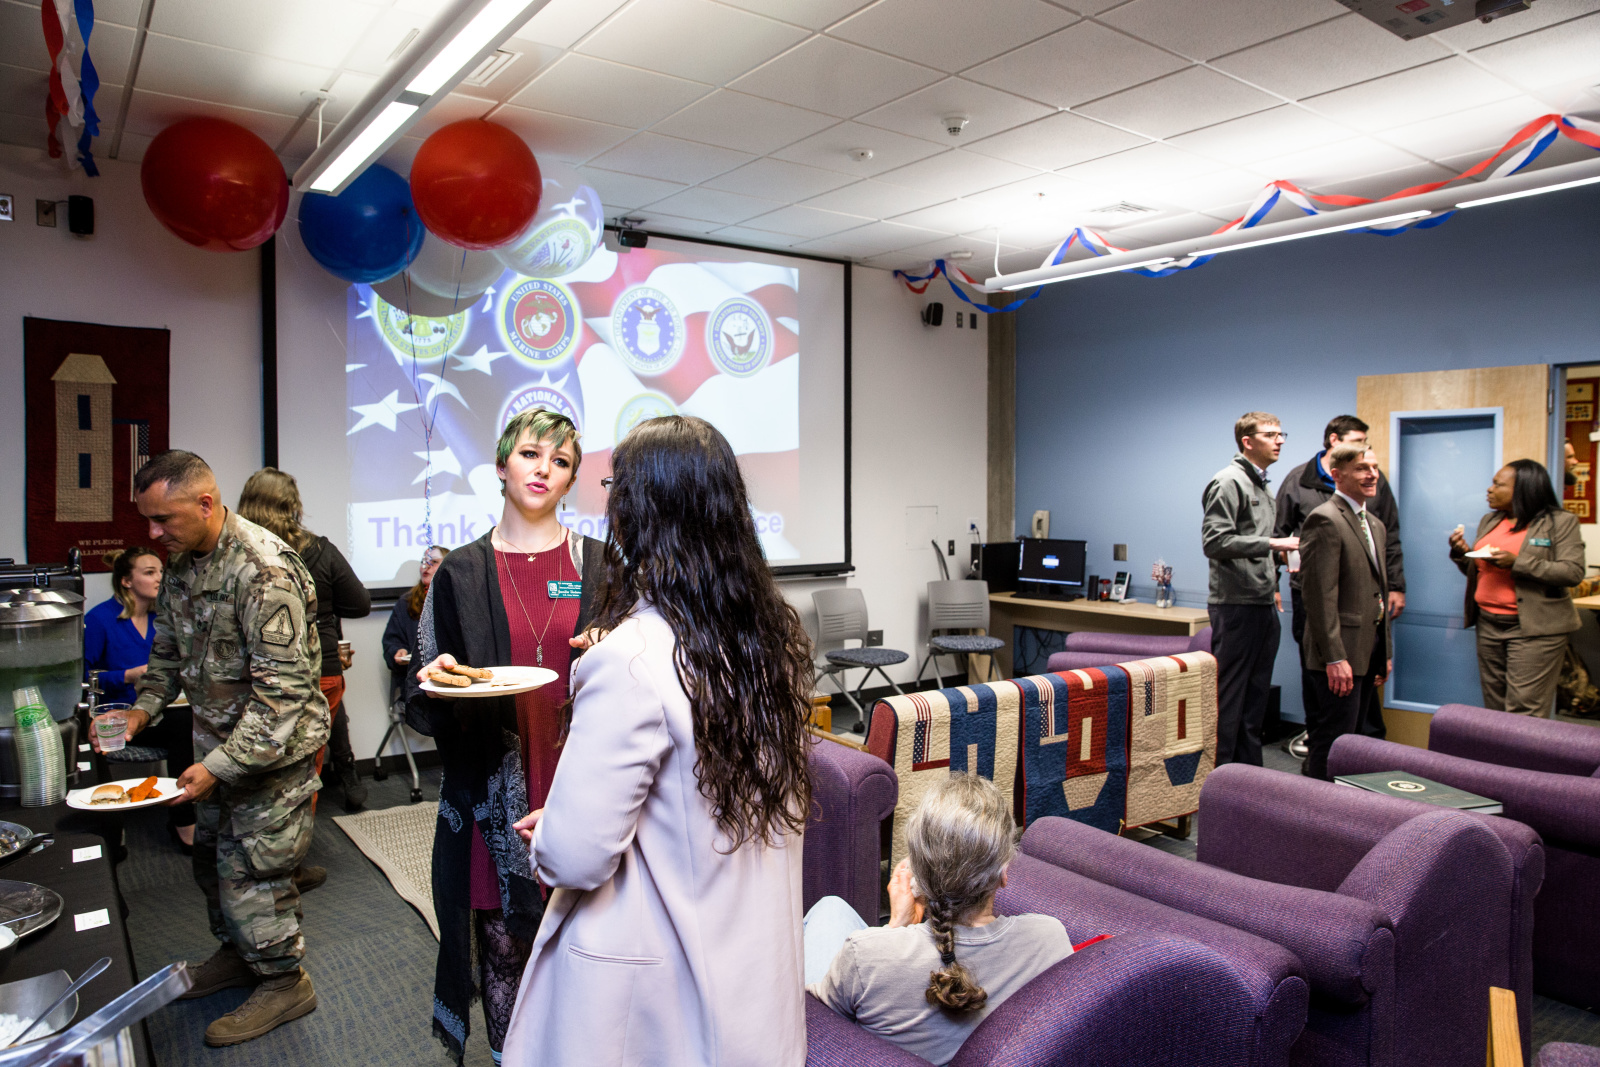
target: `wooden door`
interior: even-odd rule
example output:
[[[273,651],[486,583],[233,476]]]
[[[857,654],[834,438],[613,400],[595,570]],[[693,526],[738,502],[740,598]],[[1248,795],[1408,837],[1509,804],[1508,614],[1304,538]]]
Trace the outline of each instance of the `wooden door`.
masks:
[[[1495,411],[1500,437],[1497,451],[1502,464],[1522,457],[1548,464],[1551,384],[1549,366],[1533,365],[1358,377],[1356,414],[1369,425],[1369,440],[1392,484],[1399,461],[1399,442],[1392,439],[1395,413]],[[1426,748],[1430,714],[1386,706],[1385,717],[1391,740]],[[1446,553],[1447,530],[1411,530],[1402,523],[1401,536],[1408,574],[1408,600],[1412,592],[1411,563],[1418,553]],[[1459,519],[1470,531],[1481,510]],[[1386,698],[1393,700],[1393,685],[1386,687]]]

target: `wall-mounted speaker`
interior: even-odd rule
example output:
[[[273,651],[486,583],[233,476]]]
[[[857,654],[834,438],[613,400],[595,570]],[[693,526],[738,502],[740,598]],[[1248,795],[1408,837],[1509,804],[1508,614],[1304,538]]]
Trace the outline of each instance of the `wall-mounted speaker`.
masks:
[[[94,203],[91,197],[80,195],[71,195],[68,199],[68,215],[69,231],[76,236],[92,236],[94,232]]]

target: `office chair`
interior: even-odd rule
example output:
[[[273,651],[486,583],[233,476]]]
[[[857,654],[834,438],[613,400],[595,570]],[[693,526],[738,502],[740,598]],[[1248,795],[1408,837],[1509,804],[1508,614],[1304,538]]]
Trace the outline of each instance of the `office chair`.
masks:
[[[817,645],[853,639],[862,641],[862,647],[838,649],[824,652],[826,664],[817,666],[814,684],[826,677],[831,678],[860,716],[854,732],[864,732],[867,715],[859,700],[860,693],[876,670],[898,695],[904,693],[883,668],[904,662],[909,658],[906,652],[880,647],[865,647],[869,629],[866,602],[860,590],[853,588],[834,588],[815,591],[813,597],[818,619]],[[866,668],[865,674],[853,695],[844,684],[845,673],[851,668]]]
[[[937,661],[939,655],[989,655],[989,680],[999,680],[998,669],[992,653],[1004,647],[1004,641],[992,636],[963,633],[940,634],[946,630],[986,630],[989,624],[988,584],[981,580],[944,580],[928,582],[928,653],[917,671],[916,682],[920,684],[927,666],[932,663],[937,684],[941,689],[945,687]]]

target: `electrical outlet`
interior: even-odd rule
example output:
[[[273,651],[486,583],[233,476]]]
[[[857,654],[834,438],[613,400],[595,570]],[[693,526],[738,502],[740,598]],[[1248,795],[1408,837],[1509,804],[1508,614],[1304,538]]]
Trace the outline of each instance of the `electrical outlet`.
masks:
[[[36,203],[36,221],[39,226],[53,228],[57,226],[56,209],[56,202],[48,200],[38,199]]]
[[[947,543],[947,555],[951,557],[955,555],[955,539],[950,539]]]
[[[7,222],[13,221],[14,203],[12,195],[8,194],[0,194],[0,221]]]
[[[865,641],[863,647],[882,647],[884,638],[882,630],[869,630]]]

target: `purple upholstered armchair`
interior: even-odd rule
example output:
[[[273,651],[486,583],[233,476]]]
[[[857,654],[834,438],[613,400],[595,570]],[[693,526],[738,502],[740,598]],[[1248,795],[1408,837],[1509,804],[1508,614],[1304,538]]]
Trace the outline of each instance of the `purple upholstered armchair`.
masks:
[[[1182,927],[1160,914],[1139,916],[1140,929],[1163,928],[1222,948],[1213,938],[1216,924],[1233,928],[1287,949],[1301,962],[1313,993],[1306,1028],[1293,1052],[1296,1065],[1460,1064],[1480,1054],[1487,1023],[1487,986],[1514,984],[1517,929],[1512,912],[1516,875],[1510,851],[1485,820],[1456,812],[1395,809],[1384,797],[1249,766],[1228,765],[1210,775],[1202,791],[1198,864],[1063,819],[1038,820],[1023,838],[1023,853],[1193,918]],[[1522,873],[1536,891],[1543,864],[1536,837],[1512,832],[1522,852]]]
[[[1504,819],[1485,817],[1492,823],[1524,823],[1543,838],[1546,877],[1533,905],[1531,990],[1586,1008],[1600,1007],[1600,770],[1600,729],[1530,718],[1462,705],[1445,705],[1435,715],[1427,751],[1355,735],[1339,738],[1329,756],[1329,771],[1337,775],[1393,770],[1405,771],[1498,800],[1504,805]],[[1528,989],[1515,986],[1520,1008],[1527,999]]]
[[[1090,945],[1047,970],[995,1009],[967,1040],[951,1067],[1037,1067],[1056,1064],[1185,1067],[1252,1067],[1255,1063],[1256,1014],[1259,1007],[1255,975],[1224,953],[1191,940],[1155,933],[1128,933]],[[807,1000],[807,1067],[925,1067],[929,1062],[871,1034],[808,995]]]
[[[1052,654],[1047,663],[1048,672],[1096,667],[1132,660],[1197,651],[1211,652],[1212,629],[1208,626],[1192,637],[1144,635],[1095,632],[1069,632],[1065,638],[1065,651]]]
[[[1600,1047],[1566,1043],[1551,1042],[1541,1048],[1536,1063],[1538,1067],[1600,1067]]]
[[[884,878],[880,868],[881,822],[893,812],[898,796],[898,779],[893,769],[880,758],[844,745],[818,738],[813,740],[808,759],[812,789],[812,809],[805,832],[803,863],[803,905],[807,910],[822,896],[837,895],[849,903],[869,923],[877,924]]]

